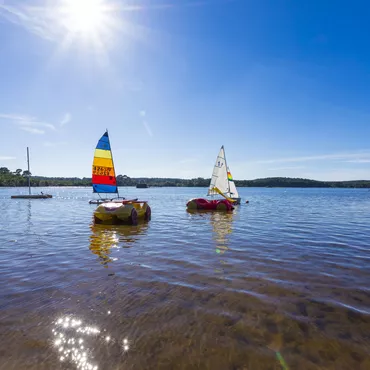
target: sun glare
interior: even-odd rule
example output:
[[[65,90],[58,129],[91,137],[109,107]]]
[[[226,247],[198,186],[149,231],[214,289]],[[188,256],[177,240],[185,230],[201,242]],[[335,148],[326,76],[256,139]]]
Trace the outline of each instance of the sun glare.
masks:
[[[58,37],[59,44],[54,56],[55,61],[59,58],[68,50],[73,49],[78,52],[79,57],[91,56],[94,55],[94,59],[102,66],[106,67],[110,65],[109,52],[118,45],[122,46],[126,46],[127,37],[122,37],[122,34],[130,36],[133,32],[130,24],[124,16],[122,6],[118,0],[48,0],[54,4],[49,7],[52,13],[51,19],[55,19],[55,33]]]
[[[63,0],[63,4],[61,8],[61,22],[66,27],[69,32],[87,34],[97,33],[105,27],[107,22],[108,10],[106,5],[103,0]]]

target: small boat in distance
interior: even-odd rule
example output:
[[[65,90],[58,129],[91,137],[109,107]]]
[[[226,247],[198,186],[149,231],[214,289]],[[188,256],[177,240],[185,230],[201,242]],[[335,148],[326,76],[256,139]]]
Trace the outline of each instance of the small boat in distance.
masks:
[[[94,220],[95,224],[117,225],[126,224],[137,225],[139,220],[150,221],[151,217],[151,209],[147,202],[136,199],[127,200],[119,197],[116,177],[108,131],[106,131],[100,139],[95,150],[92,172],[92,180],[93,192],[98,194],[102,193],[109,194],[117,194],[117,198],[107,199],[99,199],[94,201],[90,201],[90,204],[99,204],[94,213]]]
[[[225,199],[209,201],[203,198],[195,198],[188,201],[187,206],[188,210],[206,210],[229,211],[233,210],[235,204],[240,204],[241,200],[238,193],[229,168],[227,165],[224,146],[222,146],[217,157],[207,195],[212,196],[217,194],[221,195]]]
[[[22,195],[15,195],[11,196],[11,199],[45,199],[52,198],[52,195],[48,194],[43,194],[41,191],[41,194],[37,194],[33,195],[31,193],[31,185],[30,178],[31,176],[29,158],[29,149],[27,146],[27,156],[28,174],[27,172],[28,178],[28,185],[29,193],[27,196],[26,194]]]

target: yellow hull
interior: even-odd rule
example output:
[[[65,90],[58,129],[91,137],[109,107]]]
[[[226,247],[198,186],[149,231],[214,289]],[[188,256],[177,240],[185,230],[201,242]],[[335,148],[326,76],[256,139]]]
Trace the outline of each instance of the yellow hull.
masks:
[[[110,202],[104,203],[98,206],[94,213],[94,219],[96,224],[116,225],[123,224],[127,224],[136,225],[139,220],[150,221],[151,217],[151,209],[147,202],[134,201],[132,202],[123,202],[122,203]]]

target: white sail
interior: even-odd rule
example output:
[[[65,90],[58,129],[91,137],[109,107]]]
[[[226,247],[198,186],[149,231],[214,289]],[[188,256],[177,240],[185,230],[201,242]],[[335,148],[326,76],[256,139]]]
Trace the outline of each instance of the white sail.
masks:
[[[230,177],[232,178],[230,171],[230,168],[229,171],[229,183],[230,197],[233,198],[239,198],[239,195],[234,182]]]
[[[229,182],[227,176],[227,166],[225,156],[224,147],[222,146],[217,157],[215,165],[213,171],[211,181],[208,192],[208,195],[214,195],[219,194],[213,190],[216,186],[224,195],[229,196],[230,192],[229,186]]]

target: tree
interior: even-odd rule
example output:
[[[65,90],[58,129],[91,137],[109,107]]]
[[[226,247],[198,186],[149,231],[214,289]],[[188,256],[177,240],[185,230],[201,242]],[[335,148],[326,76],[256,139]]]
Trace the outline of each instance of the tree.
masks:
[[[0,174],[9,174],[10,173],[9,169],[5,167],[1,167],[0,170]]]
[[[20,176],[21,176],[22,172],[22,169],[17,169],[14,173],[15,175]]]
[[[23,171],[23,175],[21,176],[25,177],[28,177],[32,175],[31,172],[28,171],[28,170],[24,170],[26,171]]]

